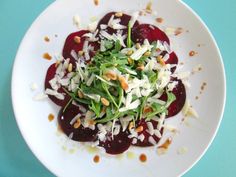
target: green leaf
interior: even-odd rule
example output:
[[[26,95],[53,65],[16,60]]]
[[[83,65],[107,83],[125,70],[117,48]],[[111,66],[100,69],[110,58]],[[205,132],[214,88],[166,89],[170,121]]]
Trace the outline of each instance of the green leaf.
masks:
[[[118,89],[119,100],[118,98],[119,102],[118,100],[118,107],[120,108],[122,101],[122,100],[124,96],[124,91],[123,90],[119,85],[117,89]]]
[[[73,98],[71,98],[63,109],[63,113],[64,113],[70,104],[73,100]]]
[[[102,85],[103,88],[106,92],[108,96],[111,100],[113,104],[114,104],[116,108],[120,108],[119,107],[115,101],[114,97],[111,95],[108,89],[108,85],[107,84],[103,82]]]
[[[172,102],[174,102],[176,100],[176,96],[171,92],[166,92],[167,94],[167,102],[165,106],[168,108]]]
[[[92,110],[94,110],[92,111],[96,114],[97,118],[100,114],[101,108],[101,104],[99,103],[95,103],[97,102],[92,101],[92,105],[88,107]]]
[[[127,48],[131,48],[132,43],[131,34],[131,24],[129,21],[128,26],[128,30],[127,43]]]
[[[105,43],[105,48],[109,50],[110,49],[112,49],[114,45],[113,42],[114,41],[106,40]]]
[[[115,43],[115,49],[111,51],[113,52],[111,53],[118,53],[121,49],[122,47],[119,40],[118,39]]]

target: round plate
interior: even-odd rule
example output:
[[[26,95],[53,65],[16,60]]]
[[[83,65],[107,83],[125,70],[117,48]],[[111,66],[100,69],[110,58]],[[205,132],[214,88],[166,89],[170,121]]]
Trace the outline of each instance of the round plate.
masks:
[[[145,8],[148,1],[144,1],[134,0],[130,1],[124,0],[101,0],[97,7],[92,0],[59,0],[50,5],[35,21],[30,28],[24,38],[19,48],[17,56],[15,60],[12,79],[12,100],[16,119],[22,134],[33,152],[46,167],[57,176],[73,176],[90,177],[107,176],[114,177],[127,176],[131,177],[146,176],[175,176],[183,174],[197,162],[209,146],[215,136],[221,120],[225,103],[225,80],[224,69],[220,53],[216,43],[206,26],[198,16],[186,5],[182,1],[164,0],[154,0],[152,8],[156,12],[158,17],[162,17],[165,21],[159,25],[153,16],[149,15],[142,17],[140,21],[154,24],[163,29],[167,27],[180,27],[184,30],[182,34],[170,37],[172,46],[179,57],[180,62],[184,63],[182,71],[190,71],[196,66],[200,64],[203,69],[190,77],[191,86],[187,91],[187,96],[194,108],[199,113],[199,118],[195,119],[189,118],[187,125],[180,120],[183,118],[182,113],[167,121],[167,123],[178,127],[179,133],[175,136],[170,133],[166,133],[163,141],[170,136],[174,139],[167,153],[163,155],[157,155],[157,148],[130,148],[128,153],[118,156],[112,156],[106,155],[93,149],[88,149],[85,145],[70,141],[61,134],[57,132],[56,120],[49,122],[47,117],[50,113],[57,115],[59,108],[53,104],[50,100],[40,101],[34,101],[33,97],[39,93],[44,91],[44,80],[47,69],[55,60],[48,61],[42,58],[43,53],[47,52],[51,54],[60,53],[65,39],[68,34],[77,30],[73,24],[72,19],[75,14],[79,14],[81,21],[81,28],[85,28],[86,24],[90,23],[90,19],[96,17],[99,19],[109,11],[122,11],[129,13]],[[139,156],[142,152],[147,155],[147,160],[144,164],[139,161]],[[36,82],[40,87],[35,91],[30,90],[30,84]],[[94,163],[93,158],[96,153],[101,158],[99,163]],[[180,155],[178,151],[184,147],[189,150],[185,153]],[[196,51],[196,55],[192,57],[188,56],[191,50]],[[50,42],[46,43],[44,40],[44,36],[49,36]],[[204,90],[200,90],[203,83],[207,84]],[[200,99],[194,99],[197,95]]]

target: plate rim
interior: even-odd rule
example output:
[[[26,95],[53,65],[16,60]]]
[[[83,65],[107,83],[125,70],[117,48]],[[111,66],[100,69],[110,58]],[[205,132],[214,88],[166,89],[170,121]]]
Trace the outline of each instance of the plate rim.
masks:
[[[213,35],[208,27],[205,22],[201,18],[189,5],[182,1],[176,1],[176,3],[179,3],[190,12],[194,15],[195,18],[200,22],[204,29],[207,33],[212,41],[219,57],[220,61],[219,61],[223,76],[223,101],[221,104],[221,108],[219,118],[219,120],[217,124],[216,129],[215,128],[213,134],[210,139],[210,140],[207,144],[207,145],[198,157],[198,158],[195,159],[193,163],[189,165],[189,167],[179,174],[179,176],[183,176],[185,174],[196,165],[199,161],[205,154],[211,145],[215,138],[221,124],[223,117],[225,108],[227,91],[227,83],[225,70],[223,58],[217,43]],[[28,147],[39,162],[51,173],[56,176],[59,175],[55,171],[50,168],[50,164],[46,163],[48,162],[44,160],[32,149],[30,142],[30,140],[26,138],[25,133],[22,128],[21,123],[19,116],[17,116],[16,105],[14,98],[15,93],[14,90],[14,86],[13,88],[16,72],[16,63],[19,57],[19,54],[21,50],[22,46],[22,45],[26,39],[27,35],[32,29],[32,28],[35,24],[47,11],[50,7],[55,5],[59,1],[55,1],[50,4],[36,17],[32,23],[28,28],[25,33],[19,45],[18,46],[17,52],[15,57],[12,69],[11,86],[11,99],[13,108],[14,116],[16,120],[17,125],[24,140]]]

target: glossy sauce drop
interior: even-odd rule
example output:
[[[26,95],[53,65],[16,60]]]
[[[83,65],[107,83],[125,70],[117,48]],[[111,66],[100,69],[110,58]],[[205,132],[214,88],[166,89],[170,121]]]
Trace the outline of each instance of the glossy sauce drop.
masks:
[[[194,51],[190,51],[189,54],[190,57],[192,57],[196,55],[196,52]]]
[[[99,0],[94,0],[94,3],[97,7],[99,4]]]
[[[49,114],[48,117],[48,119],[50,122],[53,121],[55,116],[53,114]]]
[[[156,18],[156,22],[161,23],[165,20],[162,18]]]
[[[51,60],[52,58],[50,54],[48,53],[44,53],[43,56],[43,58],[47,60]]]
[[[44,39],[45,42],[49,42],[50,40],[48,36],[45,36]]]
[[[100,161],[100,157],[97,155],[95,155],[93,159],[94,163],[98,163]]]
[[[147,160],[147,156],[145,154],[141,154],[139,157],[139,160],[142,162],[146,162]]]

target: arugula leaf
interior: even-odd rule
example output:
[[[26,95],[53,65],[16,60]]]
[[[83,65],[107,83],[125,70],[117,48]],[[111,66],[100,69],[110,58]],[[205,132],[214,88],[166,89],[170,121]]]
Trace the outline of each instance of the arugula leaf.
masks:
[[[118,107],[120,108],[122,101],[122,100],[124,96],[124,91],[123,90],[120,86],[116,89],[118,89],[119,100],[118,98],[119,101],[118,102]]]
[[[114,45],[113,43],[114,42],[110,40],[106,40],[105,43],[105,48],[109,50],[110,49],[112,49]]]
[[[93,112],[97,115],[95,116],[99,117],[101,110],[101,103],[97,103],[93,101],[92,100],[92,105],[88,107],[92,110],[93,110]]]
[[[65,92],[74,100],[76,101],[84,104],[88,104],[89,105],[90,104],[90,100],[83,99],[79,98],[76,97],[75,93],[71,93],[64,88],[62,87]]]
[[[166,92],[167,94],[167,102],[165,106],[168,108],[172,102],[174,102],[176,100],[176,96],[171,92]]]
[[[112,53],[118,53],[121,49],[122,47],[119,40],[116,40],[115,45],[115,47],[112,51]]]
[[[108,96],[111,100],[113,104],[114,104],[116,108],[120,108],[119,107],[115,101],[114,98],[110,93],[108,89],[108,85],[107,84],[103,82],[102,85],[103,88],[106,92]]]
[[[65,111],[73,100],[73,98],[71,98],[63,109],[63,114]]]
[[[131,34],[131,22],[129,22],[128,25],[128,30],[127,43],[127,47],[130,48],[131,48],[132,43]]]

